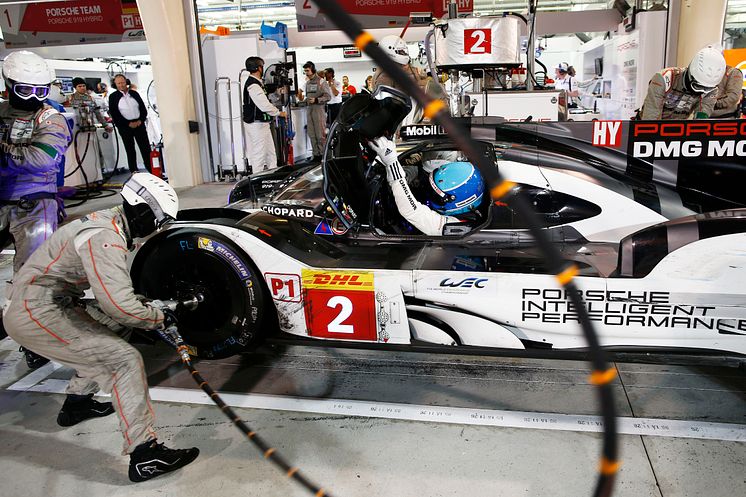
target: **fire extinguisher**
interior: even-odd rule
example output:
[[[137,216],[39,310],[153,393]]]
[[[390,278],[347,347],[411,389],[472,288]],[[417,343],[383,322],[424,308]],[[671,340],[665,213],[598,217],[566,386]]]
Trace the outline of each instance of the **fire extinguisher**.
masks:
[[[152,149],[150,152],[150,171],[154,176],[158,176],[159,178],[163,178],[163,142],[161,142],[156,145],[152,143]]]
[[[154,148],[150,154],[150,160],[151,174],[152,174],[162,179],[163,173],[161,163],[161,154],[157,148]]]

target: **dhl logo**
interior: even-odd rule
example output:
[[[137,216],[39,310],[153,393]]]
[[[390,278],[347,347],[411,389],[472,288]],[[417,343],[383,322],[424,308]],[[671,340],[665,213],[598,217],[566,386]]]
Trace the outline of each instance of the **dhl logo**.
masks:
[[[340,289],[364,291],[372,291],[374,284],[373,273],[364,273],[339,271],[329,272],[323,271],[304,270],[302,275],[303,281],[303,287],[309,289]]]

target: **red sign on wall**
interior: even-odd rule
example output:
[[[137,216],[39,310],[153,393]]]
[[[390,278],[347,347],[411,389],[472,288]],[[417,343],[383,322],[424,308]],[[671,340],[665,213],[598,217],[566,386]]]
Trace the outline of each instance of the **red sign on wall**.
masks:
[[[405,26],[409,20],[409,14],[414,13],[430,12],[436,18],[442,17],[447,11],[450,0],[408,0],[404,3],[400,0],[338,0],[338,5],[358,21],[365,29]],[[295,0],[297,21],[299,31],[337,30],[338,28],[321,12],[312,0]],[[469,13],[473,11],[473,0],[456,0],[459,13]]]
[[[59,2],[38,2],[27,4],[0,6],[0,27],[3,33],[6,48],[70,45],[144,40],[144,32],[135,0],[78,0]]]

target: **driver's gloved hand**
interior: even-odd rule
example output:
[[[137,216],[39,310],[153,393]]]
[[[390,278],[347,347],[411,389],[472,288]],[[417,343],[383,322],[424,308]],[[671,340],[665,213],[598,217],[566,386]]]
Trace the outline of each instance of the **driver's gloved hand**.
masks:
[[[384,137],[380,137],[370,142],[370,146],[376,153],[379,159],[386,167],[387,181],[390,183],[405,178],[404,172],[397,158],[396,145],[391,139]]]

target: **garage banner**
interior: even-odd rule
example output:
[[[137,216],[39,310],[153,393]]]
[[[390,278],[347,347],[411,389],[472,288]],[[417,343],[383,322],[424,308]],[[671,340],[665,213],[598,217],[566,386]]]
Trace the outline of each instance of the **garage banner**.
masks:
[[[4,35],[5,47],[11,49],[47,46],[55,46],[144,40],[145,36],[136,0],[79,0],[58,2],[38,2],[27,4],[5,5],[0,6],[0,27]]]
[[[442,17],[447,11],[448,0],[338,0],[339,6],[357,20],[365,29],[395,27],[403,27],[408,23],[410,14],[415,13],[430,13],[437,18]],[[313,31],[334,30],[338,29],[319,9],[313,0],[295,0],[296,12],[299,31]],[[473,9],[473,0],[457,0],[459,13],[471,13]]]

